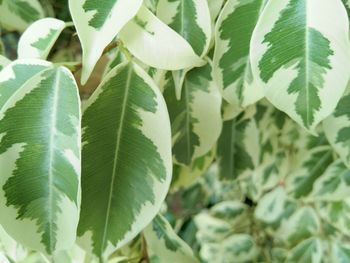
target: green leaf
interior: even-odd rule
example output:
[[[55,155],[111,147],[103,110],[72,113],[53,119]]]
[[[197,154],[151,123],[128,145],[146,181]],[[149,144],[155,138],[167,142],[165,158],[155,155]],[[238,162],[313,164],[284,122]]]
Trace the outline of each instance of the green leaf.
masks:
[[[121,64],[109,72],[87,103],[83,116],[82,187],[82,203],[78,234],[81,243],[85,248],[102,259],[108,257],[111,252],[125,244],[136,236],[153,218],[158,212],[168,190],[171,178],[171,136],[169,119],[165,103],[158,89],[148,75],[138,66],[130,62]],[[159,123],[162,123],[162,129],[159,129]]]
[[[82,45],[83,53],[83,68],[81,82],[85,85],[95,65],[102,54],[104,49],[116,36],[125,25],[136,15],[142,4],[142,0],[135,0],[131,1],[127,0],[107,0],[102,3],[94,0],[69,0],[69,8],[80,40]]]
[[[208,62],[205,66],[191,70],[186,76],[182,93],[181,100],[176,99],[174,91],[174,83],[169,72],[168,74],[168,84],[165,86],[164,95],[168,108],[172,125],[173,145],[173,154],[176,162],[185,165],[190,165],[194,159],[207,153],[214,145],[220,135],[222,123],[221,114],[221,97],[213,79],[211,62]]]
[[[346,87],[349,77],[349,72],[345,70],[350,60],[349,37],[348,31],[349,27],[348,19],[343,5],[340,0],[328,0],[320,2],[316,0],[285,0],[281,1],[269,1],[265,7],[253,34],[251,45],[251,57],[253,74],[265,90],[266,96],[274,106],[285,112],[294,120],[312,133],[316,133],[314,128],[334,110]],[[334,28],[338,29],[334,33]],[[333,86],[335,81],[337,85]]]
[[[50,254],[55,251],[70,248],[75,240],[75,234],[79,216],[80,195],[80,107],[78,89],[71,73],[64,67],[56,68],[47,63],[33,60],[27,62],[23,61],[13,63],[0,73],[0,90],[4,90],[7,100],[0,109],[0,166],[4,167],[0,173],[0,221],[8,233],[18,241],[34,249]],[[14,92],[10,93],[11,88]]]
[[[177,70],[190,67],[193,67],[201,64],[202,60],[197,56],[188,42],[173,30],[165,24],[144,6],[142,6],[136,17],[125,26],[119,35],[125,46],[133,55],[146,64],[156,68],[170,70]]]
[[[15,30],[24,31],[30,24],[39,19],[44,17],[44,13],[43,8],[38,0],[2,0],[0,3],[0,24],[4,27],[9,30]]]
[[[265,4],[265,0],[253,0],[249,1],[233,0],[229,0],[225,5],[219,17],[216,25],[215,36],[216,42],[213,62],[218,82],[223,94],[223,98],[238,108],[245,107],[256,102],[264,96],[263,89],[253,81],[252,71],[249,59],[249,55],[250,49],[249,45],[253,31],[256,25],[261,12]]]
[[[338,243],[332,243],[332,260],[333,262],[344,263],[349,263],[350,261],[350,248],[348,245],[336,242]]]
[[[22,59],[25,58],[31,58],[46,59],[49,53],[60,34],[66,26],[65,22],[57,19],[51,18],[45,18],[37,21],[30,26],[22,35],[19,41],[18,46],[18,57]]]
[[[161,262],[186,263],[194,263],[198,262],[193,253],[190,247],[182,240],[178,236],[174,231],[171,226],[163,216],[157,215],[149,226],[144,230],[145,238],[147,243],[148,251],[151,255],[153,254],[157,256]]]

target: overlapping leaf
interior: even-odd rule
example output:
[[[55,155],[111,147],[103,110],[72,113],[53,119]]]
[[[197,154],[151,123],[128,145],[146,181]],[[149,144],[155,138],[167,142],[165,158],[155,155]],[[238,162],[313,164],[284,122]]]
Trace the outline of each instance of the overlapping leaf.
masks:
[[[22,59],[25,58],[31,58],[46,59],[51,49],[58,38],[60,34],[66,26],[66,23],[60,20],[52,18],[45,18],[37,21],[30,26],[22,35],[19,41],[18,46],[18,58]]]
[[[209,61],[205,66],[191,70],[187,75],[185,81],[181,100],[175,99],[174,85],[170,73],[168,76],[168,83],[165,88],[164,94],[169,111],[172,125],[173,143],[173,154],[177,162],[184,165],[190,165],[193,159],[201,156],[207,153],[214,145],[220,134],[222,125],[220,109],[221,107],[221,97],[213,79],[212,72],[212,66]]]
[[[346,87],[349,77],[349,72],[345,69],[350,66],[349,29],[348,19],[344,6],[340,0],[326,0],[321,2],[316,0],[284,0],[268,2],[254,31],[251,43],[251,59],[254,76],[265,90],[266,96],[274,106],[285,112],[293,119],[311,132],[315,134],[315,127],[334,110]]]
[[[169,119],[165,103],[160,92],[150,77],[138,66],[133,63],[125,62],[110,71],[92,96],[87,102],[83,116],[82,189],[82,197],[81,218],[78,229],[81,244],[89,251],[102,259],[106,258],[110,253],[135,237],[153,218],[158,212],[168,190],[171,178],[171,136]]]
[[[83,51],[83,68],[81,81],[84,85],[88,79],[96,63],[102,54],[104,49],[116,36],[126,23],[134,17],[140,8],[143,0],[135,0],[131,1],[127,0],[108,0],[101,3],[94,0],[69,0],[69,8],[81,42]]]
[[[0,0],[0,25],[4,26],[7,30],[16,30],[23,31],[32,23],[44,16],[44,11],[40,3],[40,1],[36,0]]]
[[[120,33],[119,37],[131,53],[147,65],[157,68],[169,70],[176,70],[197,65],[202,62],[202,61],[193,50],[189,43],[173,30],[165,24],[144,6],[142,6],[136,17],[126,25]]]
[[[253,31],[265,4],[265,0],[254,0],[250,1],[234,0],[228,0],[217,21],[215,33],[215,49],[213,62],[217,79],[225,100],[234,105],[235,111],[239,111],[243,107],[256,102],[264,96],[263,89],[255,83],[252,75],[252,71],[249,59],[249,55],[250,49],[249,45]]]
[[[71,73],[63,67],[55,68],[50,63],[37,60],[19,60],[6,67],[0,74],[0,168],[0,221],[8,233],[18,241],[34,249],[50,254],[57,250],[66,249],[73,245],[79,216],[80,196],[80,106],[77,86]]]

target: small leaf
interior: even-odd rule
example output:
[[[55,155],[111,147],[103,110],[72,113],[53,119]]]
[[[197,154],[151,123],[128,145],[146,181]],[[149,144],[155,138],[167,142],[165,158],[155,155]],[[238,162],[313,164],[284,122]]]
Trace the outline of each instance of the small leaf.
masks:
[[[51,49],[58,38],[60,34],[66,26],[65,22],[57,19],[51,18],[44,18],[33,23],[22,35],[19,41],[18,46],[18,58],[31,58],[46,59]]]

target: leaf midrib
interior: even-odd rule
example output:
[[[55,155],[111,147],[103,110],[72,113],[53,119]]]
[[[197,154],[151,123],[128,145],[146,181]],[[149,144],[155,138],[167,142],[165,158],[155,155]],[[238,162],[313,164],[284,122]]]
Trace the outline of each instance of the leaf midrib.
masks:
[[[117,136],[115,152],[115,157],[113,163],[112,178],[110,188],[107,208],[105,222],[102,239],[101,246],[101,254],[105,246],[107,233],[109,223],[111,206],[114,188],[114,184],[116,176],[116,171],[120,149],[120,142],[121,140],[125,117],[127,103],[128,101],[130,85],[132,72],[132,65],[129,65],[128,73],[127,78],[125,92],[122,104],[122,109],[120,119],[120,124],[117,130]]]

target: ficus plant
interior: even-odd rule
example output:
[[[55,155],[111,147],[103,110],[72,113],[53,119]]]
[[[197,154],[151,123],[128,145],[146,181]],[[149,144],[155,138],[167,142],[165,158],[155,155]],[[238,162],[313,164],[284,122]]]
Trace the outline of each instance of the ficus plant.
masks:
[[[247,263],[251,262],[324,263],[350,263],[350,43],[349,28],[350,0],[12,0],[0,0],[0,226],[0,263],[7,263],[96,263]]]

